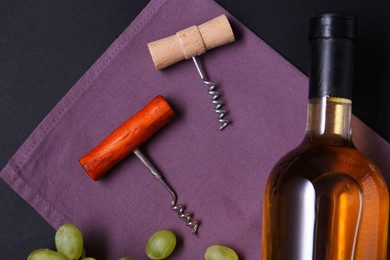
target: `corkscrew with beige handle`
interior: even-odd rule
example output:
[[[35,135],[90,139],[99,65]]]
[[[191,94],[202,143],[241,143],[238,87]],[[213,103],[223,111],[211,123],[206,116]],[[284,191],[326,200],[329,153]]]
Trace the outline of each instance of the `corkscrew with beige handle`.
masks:
[[[220,93],[217,91],[215,83],[207,79],[196,57],[202,55],[208,50],[236,41],[235,40],[234,34],[226,15],[221,15],[198,26],[195,25],[182,30],[173,35],[151,42],[147,44],[155,66],[157,70],[161,70],[183,60],[192,59],[202,80],[208,87],[208,92],[212,97],[211,103],[212,101],[220,125],[219,129],[222,130],[231,122],[224,116],[228,113],[222,108],[223,104],[220,98]]]
[[[96,181],[100,179],[113,167],[133,152],[137,156],[155,178],[161,183],[171,196],[171,208],[178,213],[179,217],[184,219],[187,226],[191,226],[194,234],[198,231],[199,222],[192,219],[191,213],[185,212],[184,206],[177,203],[177,195],[171,186],[166,182],[161,174],[139,149],[139,146],[147,140],[163,126],[175,117],[175,113],[166,100],[161,96],[157,96],[141,110],[126,121],[94,148],[82,157],[79,161],[81,165],[89,176]]]

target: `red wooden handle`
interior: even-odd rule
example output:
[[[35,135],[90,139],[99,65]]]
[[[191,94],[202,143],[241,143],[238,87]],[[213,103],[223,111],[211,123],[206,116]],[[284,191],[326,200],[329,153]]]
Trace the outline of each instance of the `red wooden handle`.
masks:
[[[109,170],[120,161],[139,147],[144,142],[175,116],[175,114],[172,108],[162,96],[157,96],[141,110],[130,118],[125,122],[105,139],[101,143],[88,153],[82,157],[79,161],[82,166],[91,178],[95,181],[99,179]]]

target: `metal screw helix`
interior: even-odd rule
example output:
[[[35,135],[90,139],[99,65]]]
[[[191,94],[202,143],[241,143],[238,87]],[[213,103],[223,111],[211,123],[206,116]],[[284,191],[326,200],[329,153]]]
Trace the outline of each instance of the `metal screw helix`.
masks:
[[[192,215],[189,213],[184,212],[185,208],[183,205],[178,205],[177,202],[177,196],[176,194],[170,185],[164,180],[162,176],[159,172],[148,159],[140,150],[136,149],[134,153],[141,161],[155,178],[160,181],[165,188],[170,194],[172,199],[172,209],[175,210],[180,218],[184,219],[187,226],[192,227],[192,233],[196,235],[200,222],[192,219]]]
[[[211,101],[214,106],[214,112],[217,113],[217,117],[220,124],[219,130],[220,128],[221,132],[230,122],[230,120],[224,118],[227,113],[224,109],[222,109],[223,104],[221,100],[220,99],[220,94],[216,89],[216,85],[214,82],[207,80],[195,57],[192,57],[193,61],[202,80],[208,87],[208,92],[211,96],[212,97]]]

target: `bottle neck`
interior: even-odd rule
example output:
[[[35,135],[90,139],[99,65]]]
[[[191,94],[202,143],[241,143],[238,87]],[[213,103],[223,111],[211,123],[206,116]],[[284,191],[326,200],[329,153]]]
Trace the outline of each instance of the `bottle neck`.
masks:
[[[324,97],[309,98],[306,131],[306,138],[311,142],[323,141],[328,142],[333,142],[346,141],[351,142],[352,136],[351,126],[352,104],[351,100],[346,98]]]

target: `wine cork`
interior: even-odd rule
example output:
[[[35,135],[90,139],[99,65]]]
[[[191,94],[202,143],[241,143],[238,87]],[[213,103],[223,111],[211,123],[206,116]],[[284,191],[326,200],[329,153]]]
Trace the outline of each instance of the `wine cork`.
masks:
[[[206,52],[207,50],[221,46],[235,41],[234,33],[226,16],[225,15],[221,15],[198,26],[192,26],[180,31],[173,35],[151,42],[147,44],[156,69],[161,70],[182,60],[189,59],[193,57],[198,56]]]
[[[175,116],[175,114],[172,108],[162,96],[157,96],[141,110],[130,118],[114,131],[92,150],[82,157],[79,161],[82,166],[89,176],[95,181],[99,179],[114,166],[128,155],[133,152],[144,142]]]

